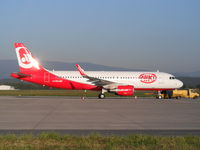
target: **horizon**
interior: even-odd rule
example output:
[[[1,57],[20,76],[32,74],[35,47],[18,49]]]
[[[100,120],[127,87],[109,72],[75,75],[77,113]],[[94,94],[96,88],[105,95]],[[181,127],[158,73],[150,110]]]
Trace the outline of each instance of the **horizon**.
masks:
[[[107,65],[97,64],[89,62],[70,62],[58,61],[44,60],[41,62],[40,60],[39,62],[45,69],[59,71],[77,71],[76,66],[74,65],[78,64],[82,66],[85,71],[105,71],[109,71],[109,68],[111,69],[110,71],[124,71],[147,72],[158,72],[156,71],[162,72],[169,73],[173,75],[178,76],[175,74],[179,74],[180,78],[181,77],[180,75],[189,77],[188,73],[198,73],[199,75],[196,75],[200,77],[200,71],[200,70],[195,71],[191,72],[167,72],[163,70],[147,70],[140,68],[128,68],[116,66],[111,66]],[[17,67],[18,70],[18,60],[16,59],[0,59],[0,61],[14,61],[16,62],[15,66]],[[69,65],[65,67],[67,69],[64,69],[64,67],[65,66],[61,65],[60,64],[67,64]],[[105,66],[105,70],[101,69],[101,70],[98,69],[100,68],[104,68]],[[92,69],[91,68],[97,67],[98,68],[90,70]],[[58,68],[62,68],[63,69],[58,69]],[[117,69],[119,70],[114,70]],[[59,66],[57,65],[59,64]],[[56,67],[54,68],[52,67]],[[51,64],[48,64],[49,63]],[[57,70],[56,68],[57,67]],[[185,74],[187,75],[184,75]]]

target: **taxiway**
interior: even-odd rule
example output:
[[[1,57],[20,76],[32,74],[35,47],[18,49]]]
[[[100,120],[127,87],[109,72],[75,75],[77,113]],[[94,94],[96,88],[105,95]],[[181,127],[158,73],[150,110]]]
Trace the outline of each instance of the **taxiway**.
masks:
[[[102,100],[94,98],[88,98],[84,100],[80,98],[64,97],[22,97],[0,96],[0,128],[1,132],[13,130],[17,131],[18,130],[24,131],[25,130],[35,131],[46,130],[57,130],[76,131],[80,130],[84,131],[91,130],[102,130],[110,131],[115,130],[124,131],[139,131],[144,130],[149,131],[158,130],[163,131],[176,130],[191,131],[200,133],[200,99],[192,100],[185,99],[177,100],[138,99],[129,99],[131,98],[117,99],[109,98]]]

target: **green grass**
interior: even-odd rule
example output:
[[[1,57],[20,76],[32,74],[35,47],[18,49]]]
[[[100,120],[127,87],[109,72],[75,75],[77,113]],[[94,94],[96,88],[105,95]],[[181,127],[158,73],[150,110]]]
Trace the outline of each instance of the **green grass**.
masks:
[[[15,136],[17,135],[4,135],[0,136],[0,150],[200,150],[200,137],[198,136],[173,137],[169,136],[149,136],[141,135],[119,136],[104,136],[95,134],[86,136],[61,135],[54,133],[43,133],[37,136],[29,135]]]
[[[94,97],[98,97],[99,91],[86,91],[86,92],[83,90],[4,90],[0,90],[0,96],[79,96]],[[155,96],[155,94],[151,92],[150,93],[146,93],[138,91],[139,92],[135,92],[134,96],[143,97]],[[106,97],[121,97],[114,94],[110,93],[106,93]]]

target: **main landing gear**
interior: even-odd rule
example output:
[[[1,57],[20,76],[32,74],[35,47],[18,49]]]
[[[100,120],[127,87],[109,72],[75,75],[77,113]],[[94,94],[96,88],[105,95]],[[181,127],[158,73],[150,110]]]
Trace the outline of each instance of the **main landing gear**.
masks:
[[[104,99],[105,98],[105,94],[101,93],[98,95],[99,100],[100,99]]]
[[[103,88],[101,92],[98,96],[99,99],[104,99],[105,98],[105,94],[104,93],[108,91],[104,89]]]

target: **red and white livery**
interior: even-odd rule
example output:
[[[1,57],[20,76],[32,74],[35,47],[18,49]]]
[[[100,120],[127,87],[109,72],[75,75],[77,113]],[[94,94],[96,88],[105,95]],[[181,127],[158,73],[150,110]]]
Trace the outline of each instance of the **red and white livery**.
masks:
[[[15,43],[16,52],[18,60],[20,71],[15,73],[12,73],[11,76],[18,79],[50,87],[67,89],[74,90],[97,90],[101,91],[98,98],[105,98],[104,92],[109,92],[124,96],[129,96],[134,95],[134,90],[157,90],[155,91],[171,90],[179,88],[183,86],[183,83],[172,75],[167,73],[161,72],[135,72],[103,71],[89,71],[85,72],[78,64],[76,66],[78,71],[50,71],[42,67],[42,66],[38,61],[25,46],[23,43]]]

